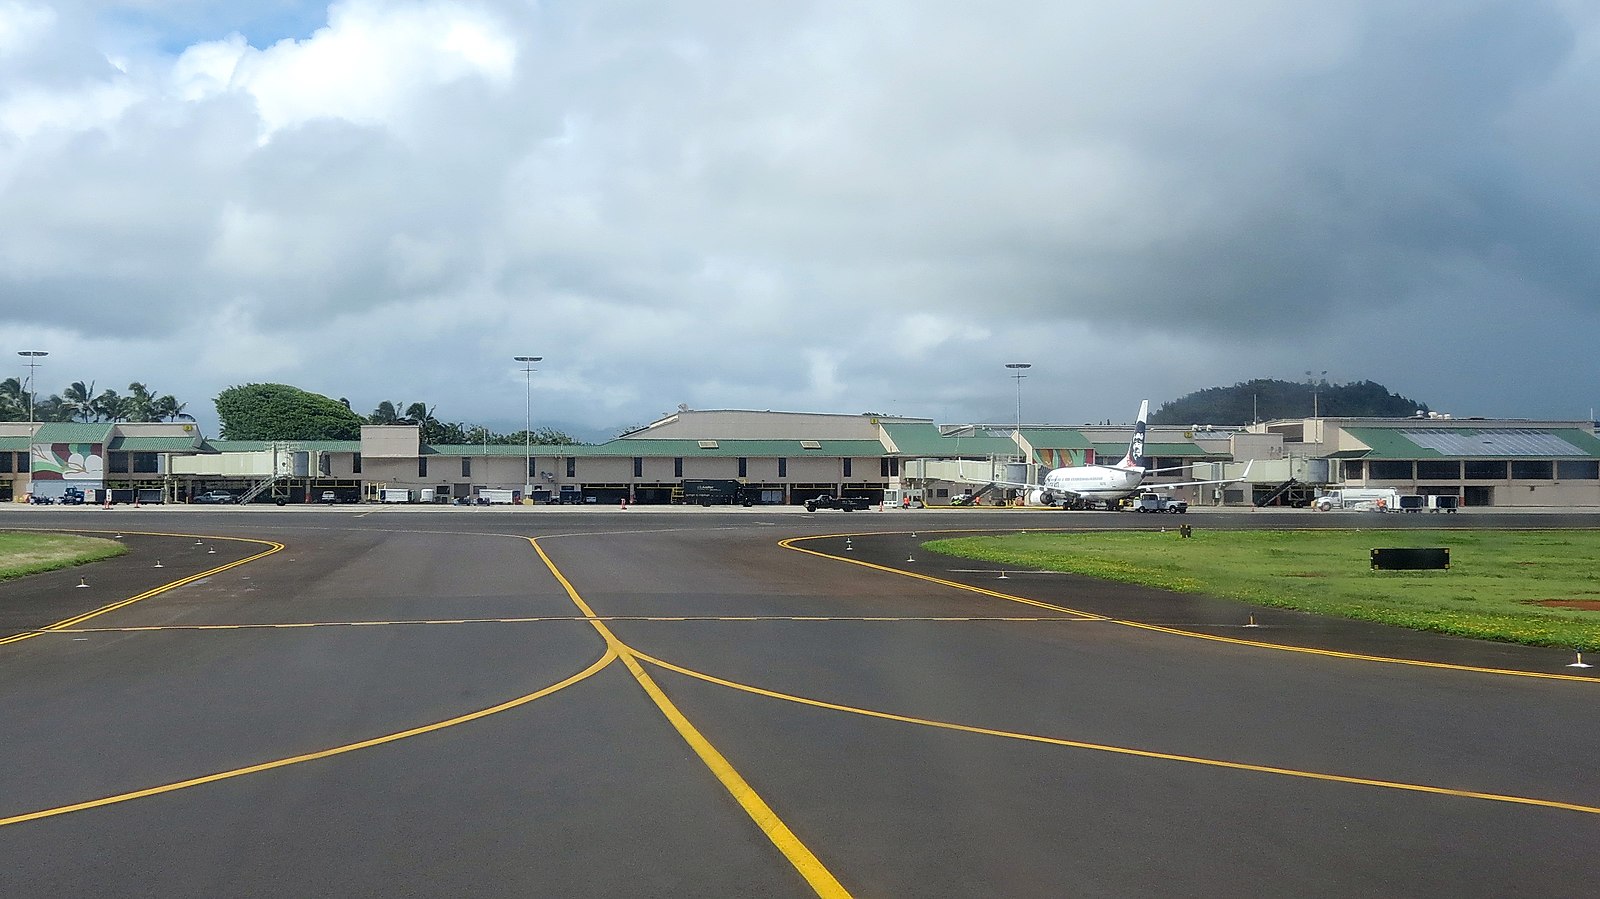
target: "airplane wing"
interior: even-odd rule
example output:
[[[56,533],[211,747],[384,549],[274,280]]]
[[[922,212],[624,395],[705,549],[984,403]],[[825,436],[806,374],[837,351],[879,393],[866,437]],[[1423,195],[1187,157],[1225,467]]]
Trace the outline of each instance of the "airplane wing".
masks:
[[[1236,483],[1245,480],[1248,476],[1253,461],[1247,463],[1244,471],[1237,477],[1221,479],[1166,483],[1149,483],[1141,485],[1141,489],[1151,491],[1160,491],[1172,488],[1193,486]]]

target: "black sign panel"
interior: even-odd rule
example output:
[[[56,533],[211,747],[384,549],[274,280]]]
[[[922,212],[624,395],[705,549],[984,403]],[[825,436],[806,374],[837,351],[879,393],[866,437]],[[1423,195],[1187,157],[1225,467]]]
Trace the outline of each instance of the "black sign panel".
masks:
[[[1371,550],[1371,569],[1376,570],[1405,570],[1448,569],[1450,565],[1450,548],[1375,548]]]

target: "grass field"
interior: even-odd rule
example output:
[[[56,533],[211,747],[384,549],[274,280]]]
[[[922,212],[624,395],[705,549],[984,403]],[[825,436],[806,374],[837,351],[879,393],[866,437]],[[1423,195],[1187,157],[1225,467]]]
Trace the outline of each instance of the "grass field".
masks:
[[[933,541],[924,545],[932,551],[1024,567],[1075,573],[1130,583],[1486,639],[1591,650],[1600,649],[1600,530],[1497,531],[1247,531],[1197,530],[1191,539],[1181,539],[1175,530],[988,536]],[[1379,547],[1449,547],[1450,570],[1401,572],[1370,570],[1370,550]],[[1538,605],[1547,600],[1587,602],[1596,605],[1595,611]]]
[[[124,545],[114,540],[54,534],[34,534],[0,533],[0,581],[39,572],[59,569],[121,555],[128,551]]]

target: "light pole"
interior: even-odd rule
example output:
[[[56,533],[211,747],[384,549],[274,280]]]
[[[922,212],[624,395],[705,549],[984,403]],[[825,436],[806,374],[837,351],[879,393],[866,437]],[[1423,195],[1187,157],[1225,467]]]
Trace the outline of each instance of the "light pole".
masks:
[[[1022,403],[1021,382],[1026,376],[1025,371],[1031,367],[1031,363],[1015,362],[1005,364],[1006,368],[1012,370],[1011,377],[1016,381],[1017,399],[1017,429],[1020,434],[1022,420]]]
[[[531,499],[531,374],[536,370],[532,366],[542,360],[542,356],[519,355],[514,357],[515,361],[522,363],[525,376],[527,403],[527,413],[525,433],[525,485],[523,493],[523,498],[525,502]]]
[[[30,439],[33,433],[34,417],[34,406],[33,397],[36,386],[36,370],[39,365],[39,359],[48,355],[48,351],[18,351],[18,355],[26,357],[29,370],[29,376],[27,385]]]
[[[1313,419],[1319,418],[1318,399],[1317,387],[1319,383],[1319,379],[1324,379],[1328,372],[1327,370],[1320,371],[1320,375],[1308,369],[1305,373],[1308,379],[1308,383],[1311,387],[1313,399]]]

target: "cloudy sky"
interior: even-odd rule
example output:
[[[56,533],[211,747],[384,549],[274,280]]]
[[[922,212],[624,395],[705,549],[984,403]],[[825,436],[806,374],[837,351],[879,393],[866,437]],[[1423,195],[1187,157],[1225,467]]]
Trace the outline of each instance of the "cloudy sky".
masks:
[[[1003,363],[1032,362],[1021,392],[1028,421],[1130,420],[1139,402],[1259,377],[1373,380],[1456,415],[1581,418],[1600,403],[1600,7],[1585,2],[1348,0],[1125,3],[934,0],[751,3],[572,0],[233,0],[0,0],[0,320],[10,375],[25,373],[12,350],[47,349],[41,389],[83,380],[120,389],[135,379],[177,396],[213,430],[212,396],[229,385],[272,380],[347,399],[363,413],[384,399],[435,403],[439,418],[521,428],[526,387],[512,355],[545,356],[533,383],[534,419],[594,438],[689,407],[896,413],[948,421],[1013,420],[1018,396]]]

